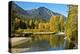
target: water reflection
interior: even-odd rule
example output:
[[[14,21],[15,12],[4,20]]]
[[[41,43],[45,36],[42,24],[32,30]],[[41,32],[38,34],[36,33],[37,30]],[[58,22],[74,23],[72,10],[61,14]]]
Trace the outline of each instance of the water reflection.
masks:
[[[60,36],[54,35],[50,34],[52,35],[32,35],[32,47],[35,47],[33,46],[43,48],[45,49],[46,47],[47,51],[49,49],[58,49],[56,50],[60,49],[64,49],[64,36],[58,35]]]
[[[29,48],[29,50],[27,50],[25,49],[26,53],[28,51],[40,51],[49,50],[47,51],[52,50],[59,50],[64,49],[64,45],[65,47],[64,42],[65,44],[64,40],[64,36],[60,35],[59,36],[54,34],[55,35],[52,34],[48,34],[50,35],[31,35],[29,41],[27,37],[26,38],[26,39],[18,42],[19,43],[20,42],[20,44],[14,46],[11,48]],[[18,36],[18,38],[19,38],[19,37]],[[21,42],[22,42],[23,43],[21,43]]]

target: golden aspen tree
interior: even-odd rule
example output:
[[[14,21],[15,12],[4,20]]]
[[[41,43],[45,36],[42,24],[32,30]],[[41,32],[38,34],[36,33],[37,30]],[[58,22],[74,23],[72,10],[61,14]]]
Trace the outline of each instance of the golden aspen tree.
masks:
[[[50,26],[49,23],[45,23],[45,27],[46,31],[50,32],[49,31]]]
[[[60,31],[63,32],[64,30],[64,20],[63,16],[60,16],[59,25]]]
[[[39,29],[41,30],[45,29],[45,27],[44,23],[39,23]]]
[[[76,33],[77,34],[76,32],[78,31],[78,21],[77,23],[78,19],[77,21],[78,17],[77,15],[78,7],[75,5],[70,5],[69,7],[69,11],[66,23],[65,30],[66,36],[70,38],[75,35],[72,34]]]
[[[65,27],[65,32],[66,36],[69,40],[70,42],[74,40],[74,43],[75,41],[77,45],[78,41],[78,6],[76,5],[70,5],[68,6],[69,8],[68,15]],[[70,47],[70,45],[68,41],[66,47],[67,48],[71,48],[71,47],[74,48],[72,46]]]
[[[50,31],[54,32],[58,32],[59,30],[59,16],[51,16],[50,21]]]

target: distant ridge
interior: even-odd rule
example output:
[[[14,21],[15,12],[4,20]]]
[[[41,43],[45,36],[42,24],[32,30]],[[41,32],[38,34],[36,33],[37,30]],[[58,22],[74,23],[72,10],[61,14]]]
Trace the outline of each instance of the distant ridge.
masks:
[[[53,15],[63,16],[65,21],[66,19],[67,18],[63,15],[59,13],[54,12],[45,7],[40,7],[36,9],[26,10],[23,9],[13,2],[12,1],[12,5],[11,9],[13,13],[13,11],[17,13],[15,13],[16,16],[20,16],[26,19],[26,18],[30,18],[35,19],[33,18],[40,19],[49,20],[49,19],[52,15],[55,16]]]

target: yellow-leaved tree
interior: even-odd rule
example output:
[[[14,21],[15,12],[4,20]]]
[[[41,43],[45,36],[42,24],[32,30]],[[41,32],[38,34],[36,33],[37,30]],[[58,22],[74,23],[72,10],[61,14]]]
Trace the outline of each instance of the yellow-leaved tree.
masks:
[[[68,15],[65,27],[65,33],[67,38],[71,41],[73,41],[73,39],[75,43],[76,42],[77,44],[78,38],[78,6],[76,5],[70,5],[68,6],[69,8]],[[69,48],[69,45],[67,45],[67,48]]]
[[[41,32],[42,31],[45,29],[45,23],[39,23],[38,30],[39,28]]]
[[[59,16],[51,16],[50,21],[50,31],[53,32],[58,32],[59,30]]]
[[[59,25],[60,31],[63,32],[64,32],[64,20],[63,16],[60,16]]]

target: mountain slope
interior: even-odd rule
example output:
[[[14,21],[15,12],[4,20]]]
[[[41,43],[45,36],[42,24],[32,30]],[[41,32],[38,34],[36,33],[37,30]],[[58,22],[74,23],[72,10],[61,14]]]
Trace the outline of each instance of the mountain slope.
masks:
[[[38,7],[40,8],[30,10],[26,10],[28,14],[29,14],[31,18],[42,18],[48,20],[49,20],[49,19],[53,14],[53,16],[56,15],[61,16],[61,14],[54,12],[44,7]],[[66,17],[62,15],[64,18],[65,20]]]
[[[16,16],[19,16],[25,18],[25,19],[30,18],[35,19],[33,18],[40,19],[49,20],[49,19],[52,15],[55,16],[53,15],[63,16],[65,21],[66,17],[61,14],[54,12],[44,7],[40,7],[36,9],[26,10],[23,9],[13,2],[12,5],[12,10],[11,8],[12,12],[14,11]]]

